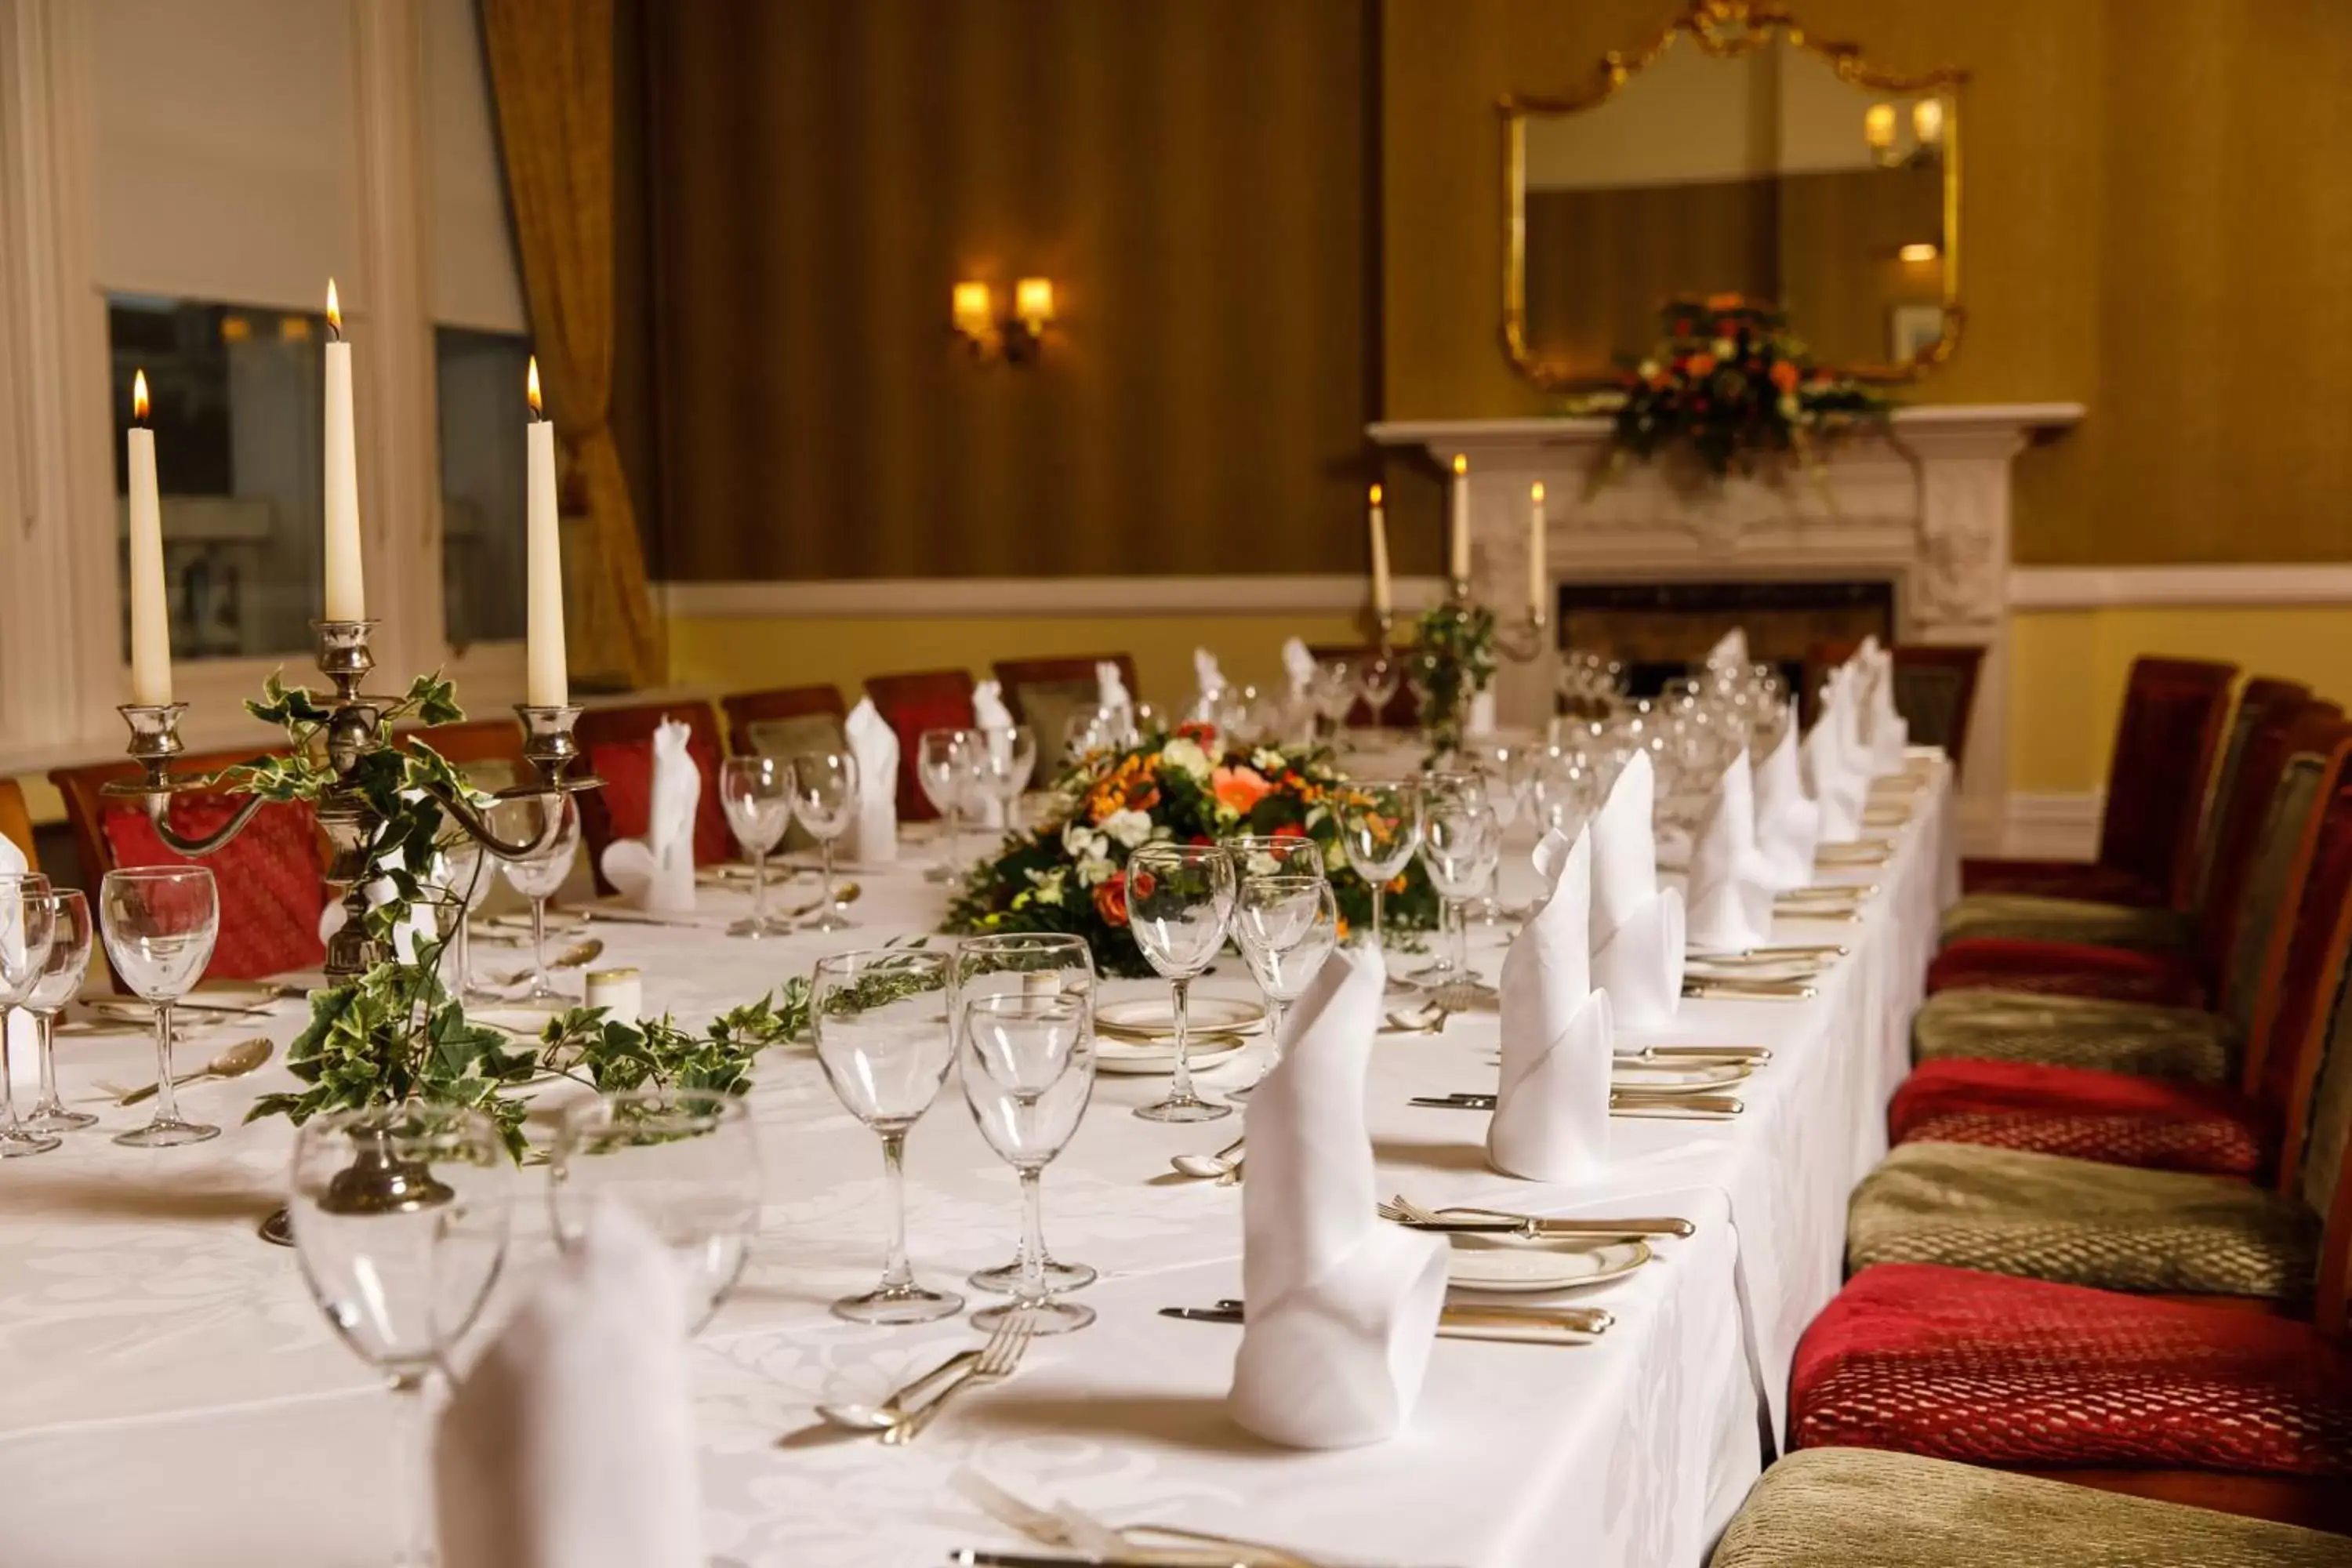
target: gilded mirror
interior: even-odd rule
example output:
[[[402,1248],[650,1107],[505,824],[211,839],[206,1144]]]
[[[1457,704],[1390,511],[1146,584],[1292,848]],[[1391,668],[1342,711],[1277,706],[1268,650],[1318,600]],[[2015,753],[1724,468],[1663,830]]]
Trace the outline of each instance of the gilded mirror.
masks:
[[[1659,307],[1673,297],[1732,293],[1779,305],[1822,365],[1874,380],[1911,377],[1949,356],[1962,323],[1958,301],[1959,71],[1899,78],[1867,64],[1853,46],[1814,39],[1785,11],[1740,0],[1701,0],[1642,49],[1603,57],[1595,80],[1579,92],[1504,99],[1506,218],[1503,342],[1514,366],[1542,386],[1567,389],[1607,376],[1657,339]]]

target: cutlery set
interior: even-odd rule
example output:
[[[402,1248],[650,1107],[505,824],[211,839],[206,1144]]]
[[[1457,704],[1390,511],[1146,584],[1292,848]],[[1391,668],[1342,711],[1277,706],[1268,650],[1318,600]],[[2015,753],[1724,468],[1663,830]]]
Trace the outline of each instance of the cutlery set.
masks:
[[[883,1445],[896,1447],[913,1443],[950,1402],[970,1389],[1004,1381],[1015,1373],[1034,1334],[1028,1315],[1017,1313],[1002,1321],[980,1348],[961,1352],[904,1384],[876,1405],[827,1404],[817,1406],[817,1413],[827,1424],[848,1430],[878,1435]]]
[[[1610,1115],[1626,1119],[1717,1121],[1728,1120],[1744,1112],[1744,1102],[1735,1098],[1715,1093],[1687,1093],[1647,1088],[1611,1089]],[[1492,1111],[1496,1108],[1498,1097],[1492,1093],[1458,1093],[1441,1096],[1413,1096],[1408,1102],[1415,1107]]]
[[[1449,1304],[1442,1310],[1436,1331],[1438,1337],[1502,1342],[1563,1344],[1586,1344],[1613,1324],[1613,1315],[1601,1309],[1561,1307],[1464,1306]],[[1227,1298],[1208,1308],[1171,1307],[1159,1309],[1160,1316],[1189,1321],[1239,1325],[1244,1321],[1244,1302]]]

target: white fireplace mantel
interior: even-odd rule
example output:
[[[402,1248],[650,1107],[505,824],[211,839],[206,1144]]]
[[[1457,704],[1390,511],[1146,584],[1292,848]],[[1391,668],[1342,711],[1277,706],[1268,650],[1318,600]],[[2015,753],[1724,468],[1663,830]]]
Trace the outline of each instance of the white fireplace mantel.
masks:
[[[1887,434],[1857,435],[1823,446],[1817,474],[1786,462],[1758,477],[1714,480],[1684,452],[1610,470],[1612,421],[1599,416],[1374,423],[1368,434],[1382,447],[1423,448],[1443,468],[1459,453],[1468,459],[1475,594],[1497,609],[1517,609],[1526,596],[1528,486],[1540,479],[1547,489],[1547,561],[1555,580],[1643,582],[1885,578],[1895,584],[1898,639],[1987,647],[1963,785],[1962,825],[1971,849],[1998,844],[2006,776],[2006,585],[2010,556],[2012,459],[2032,442],[2071,429],[2084,415],[2080,403],[1921,405],[1895,411]],[[1555,666],[1541,659],[1505,668],[1497,681],[1498,712],[1507,723],[1537,724],[1549,712]]]

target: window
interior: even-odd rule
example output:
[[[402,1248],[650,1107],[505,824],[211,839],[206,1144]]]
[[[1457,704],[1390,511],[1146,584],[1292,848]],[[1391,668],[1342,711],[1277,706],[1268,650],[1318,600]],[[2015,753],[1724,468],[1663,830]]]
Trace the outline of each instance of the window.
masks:
[[[459,650],[475,642],[520,638],[525,630],[525,384],[530,349],[523,335],[440,326],[436,329],[436,388],[440,482],[443,510],[443,586],[447,641]]]

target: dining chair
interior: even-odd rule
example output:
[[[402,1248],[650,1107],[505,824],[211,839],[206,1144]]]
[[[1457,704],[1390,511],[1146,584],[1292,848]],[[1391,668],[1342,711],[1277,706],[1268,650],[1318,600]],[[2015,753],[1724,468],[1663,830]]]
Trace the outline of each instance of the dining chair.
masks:
[[[830,748],[845,744],[844,723],[848,710],[837,688],[827,684],[763,689],[730,695],[719,699],[730,753],[739,756],[766,755],[785,758],[803,751]]]
[[[614,841],[645,836],[650,822],[654,732],[667,721],[683,721],[689,729],[688,752],[701,777],[693,836],[696,864],[713,865],[730,859],[733,847],[719,791],[719,769],[725,756],[717,712],[709,701],[698,699],[585,709],[574,731],[587,770],[603,781],[602,787],[572,795],[579,808],[583,844],[598,893],[608,894],[614,890],[603,873],[603,851]]]
[[[1963,773],[1977,689],[1986,649],[1979,645],[1894,644],[1889,646],[1894,680],[1894,702],[1913,743],[1939,746],[1947,752],[1956,775]],[[1807,693],[1818,690],[1828,671],[1850,659],[1862,647],[1856,639],[1816,641],[1805,657]]]
[[[23,853],[28,869],[39,870],[39,862],[35,832],[21,785],[15,777],[0,778],[0,837],[5,837]]]
[[[994,662],[992,671],[1001,686],[1009,711],[1015,722],[1028,726],[1037,739],[1040,756],[1060,757],[1071,719],[1093,711],[1099,704],[1098,664],[1115,663],[1131,700],[1139,696],[1134,661],[1129,654],[1105,654]]]
[[[921,790],[918,768],[919,735],[929,729],[970,728],[974,721],[970,672],[962,669],[938,669],[869,677],[864,689],[899,742],[898,813],[900,822],[934,820],[939,814]]]
[[[1398,664],[1400,677],[1397,689],[1379,713],[1373,714],[1369,700],[1359,692],[1343,721],[1351,728],[1415,729],[1419,721],[1418,700],[1409,682],[1402,679],[1402,658],[1397,649],[1388,649],[1389,657]],[[1384,650],[1373,646],[1319,645],[1310,647],[1309,651],[1318,661],[1342,658],[1354,662],[1364,660]]]

